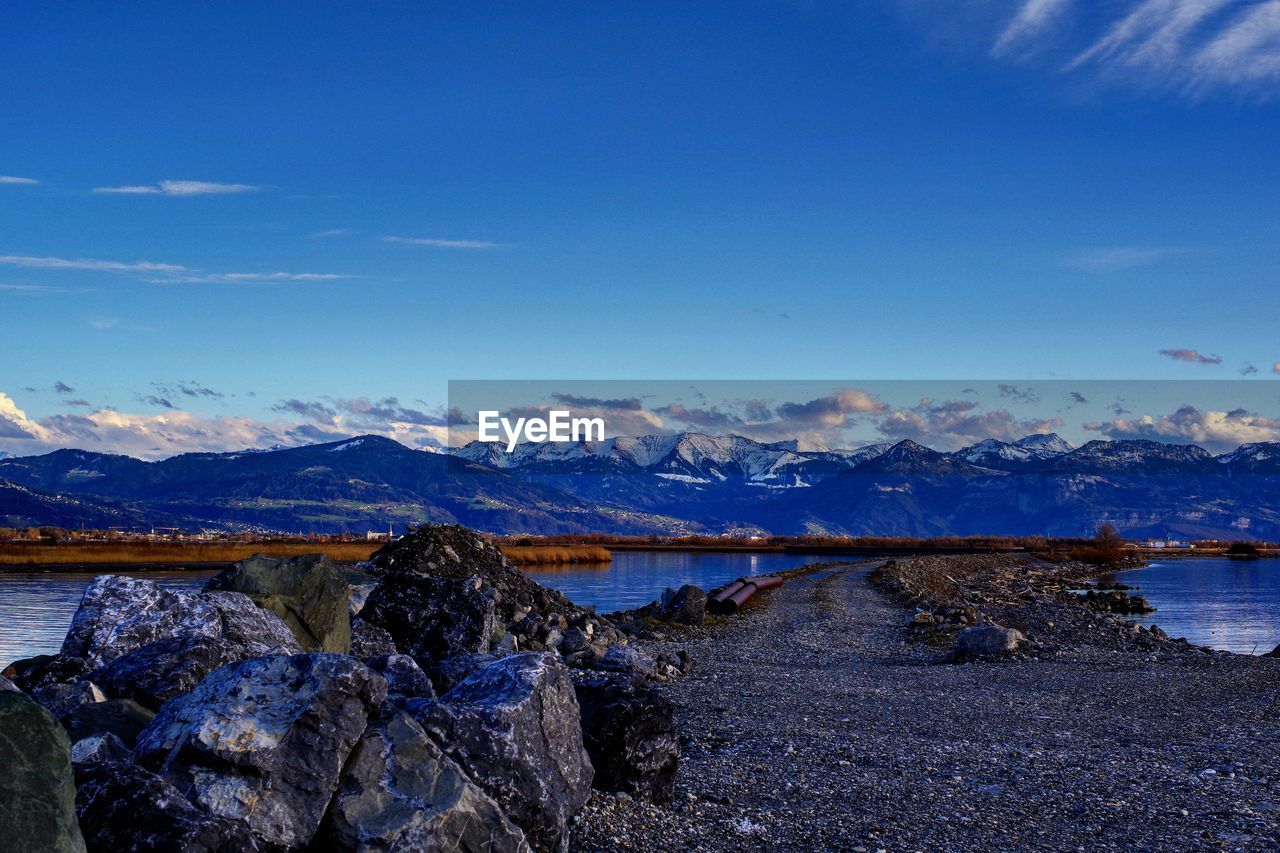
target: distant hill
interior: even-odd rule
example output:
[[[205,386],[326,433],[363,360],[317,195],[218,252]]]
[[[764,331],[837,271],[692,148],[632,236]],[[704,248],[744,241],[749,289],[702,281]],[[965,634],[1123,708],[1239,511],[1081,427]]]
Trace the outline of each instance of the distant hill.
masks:
[[[761,443],[741,436],[683,433],[574,444],[522,444],[511,455],[492,445],[473,443],[449,455],[414,450],[377,435],[298,448],[215,454],[186,454],[156,462],[67,449],[39,456],[1,459],[0,516],[49,524],[114,519],[190,527],[321,532],[378,530],[426,521],[455,521],[493,532],[720,533],[879,535],[1014,534],[1087,535],[1104,519],[1131,536],[1280,539],[1280,443],[1257,443],[1217,457],[1197,446],[1140,441],[1091,441],[1076,449],[1053,433],[1010,441],[986,440],[954,452],[939,452],[909,440],[848,450],[802,451],[792,442]]]

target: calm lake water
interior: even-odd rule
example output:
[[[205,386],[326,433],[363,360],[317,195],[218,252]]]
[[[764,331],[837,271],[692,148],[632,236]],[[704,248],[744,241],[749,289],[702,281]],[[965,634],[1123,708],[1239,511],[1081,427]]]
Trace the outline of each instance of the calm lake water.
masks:
[[[632,608],[656,599],[664,588],[690,583],[709,589],[742,576],[767,574],[827,558],[778,554],[709,553],[619,551],[611,563],[592,566],[529,568],[526,573],[545,585],[559,589],[580,605],[595,605],[600,612]],[[90,573],[0,573],[0,668],[17,659],[58,651],[85,589],[95,576],[112,571],[105,566],[103,571]],[[215,572],[211,571],[137,573],[124,571],[116,573],[148,578],[168,587],[199,590]]]
[[[1146,568],[1118,573],[1106,579],[1140,587],[1140,591],[1157,608],[1156,612],[1134,620],[1144,624],[1157,624],[1172,637],[1184,637],[1194,644],[1246,654],[1265,654],[1280,644],[1280,559],[1241,561],[1218,558],[1193,558],[1154,562]]]

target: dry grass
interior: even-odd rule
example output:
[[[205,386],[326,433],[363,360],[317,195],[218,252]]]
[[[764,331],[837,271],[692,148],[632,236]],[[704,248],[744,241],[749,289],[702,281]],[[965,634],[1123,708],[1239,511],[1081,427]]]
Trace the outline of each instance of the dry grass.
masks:
[[[145,543],[137,542],[119,543],[103,542],[51,544],[15,542],[0,543],[0,565],[18,566],[29,565],[232,563],[258,553],[281,557],[288,557],[323,552],[338,562],[353,562],[365,560],[383,543],[375,542],[266,542],[213,542],[207,543],[165,542]]]
[[[503,554],[514,563],[524,565],[541,564],[604,563],[611,562],[612,556],[609,550],[601,546],[587,545],[533,546],[503,545],[499,546]]]

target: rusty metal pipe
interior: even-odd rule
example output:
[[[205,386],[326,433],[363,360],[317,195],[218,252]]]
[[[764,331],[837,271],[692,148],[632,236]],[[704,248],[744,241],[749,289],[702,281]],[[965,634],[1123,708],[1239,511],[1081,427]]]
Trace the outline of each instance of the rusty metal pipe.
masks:
[[[732,593],[720,603],[720,609],[726,613],[732,613],[742,606],[760,590],[774,588],[783,584],[783,579],[776,577],[743,578],[741,587]]]
[[[712,600],[718,602],[722,602],[734,593],[741,589],[745,582],[743,579],[737,579],[712,596]]]

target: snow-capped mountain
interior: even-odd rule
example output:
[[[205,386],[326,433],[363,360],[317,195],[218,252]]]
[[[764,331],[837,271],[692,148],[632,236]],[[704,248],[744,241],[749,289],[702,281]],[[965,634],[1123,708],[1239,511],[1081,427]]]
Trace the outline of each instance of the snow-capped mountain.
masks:
[[[986,439],[955,452],[953,456],[977,466],[1004,470],[1024,463],[1055,458],[1071,451],[1074,447],[1055,433],[1030,435],[1012,442],[1007,442],[997,439]]]
[[[675,434],[612,438],[597,442],[519,444],[511,454],[498,443],[472,442],[454,452],[456,456],[497,468],[543,474],[582,472],[607,473],[645,473],[692,482],[722,482],[732,480],[770,486],[785,487],[806,485],[852,467],[886,450],[887,443],[851,450],[799,451],[795,441],[764,443],[736,435],[714,436],[701,433],[687,432]]]
[[[1216,457],[1216,461],[1240,473],[1280,473],[1280,442],[1260,442],[1241,445],[1234,451]]]

